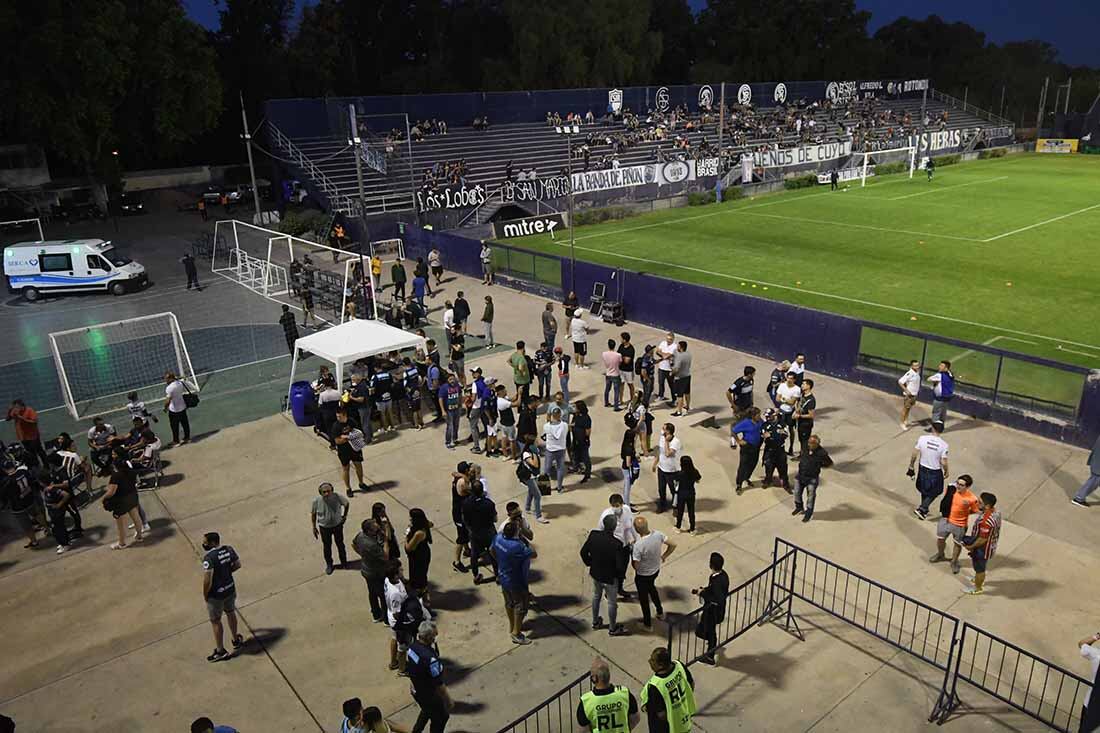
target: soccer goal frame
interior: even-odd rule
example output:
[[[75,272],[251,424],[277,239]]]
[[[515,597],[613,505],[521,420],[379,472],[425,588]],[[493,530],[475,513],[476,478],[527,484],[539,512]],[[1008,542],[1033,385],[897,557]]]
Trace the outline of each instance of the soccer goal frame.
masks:
[[[867,176],[872,156],[879,156],[891,153],[897,153],[906,152],[908,155],[909,168],[908,169],[908,177],[913,178],[916,167],[916,156],[917,148],[914,146],[902,146],[900,147],[874,151],[865,151],[863,154],[863,159],[861,167],[861,188],[866,186]]]
[[[390,262],[398,259],[405,260],[405,253],[402,239],[398,238],[394,238],[370,242],[370,253],[372,258],[377,256],[384,262]]]
[[[44,232],[40,218],[36,217],[30,218],[0,221],[0,229],[8,225],[17,225],[34,223],[37,228],[38,234],[38,239],[34,241],[40,242],[45,241]]]
[[[344,264],[343,294],[341,303],[340,324],[348,320],[348,308],[350,285],[353,281],[352,272],[358,259],[348,259]],[[363,258],[363,264],[365,279],[369,283],[372,312],[371,318],[378,321],[378,291],[376,281],[370,266],[370,259]],[[362,319],[362,313],[356,317]]]
[[[118,409],[117,404],[106,403],[107,409],[82,409],[82,407],[93,407],[103,404],[101,401],[120,397],[132,391],[143,392],[157,387],[160,383],[132,384],[121,390],[89,396],[74,394],[69,370],[66,364],[65,355],[76,351],[65,348],[58,342],[74,334],[86,335],[97,330],[103,330],[162,318],[168,322],[173,344],[174,360],[171,366],[173,373],[196,394],[200,389],[186,344],[176,316],[171,311],[115,321],[100,323],[84,327],[49,333],[48,338],[51,352],[57,372],[66,409],[74,419],[86,419],[93,416]]]

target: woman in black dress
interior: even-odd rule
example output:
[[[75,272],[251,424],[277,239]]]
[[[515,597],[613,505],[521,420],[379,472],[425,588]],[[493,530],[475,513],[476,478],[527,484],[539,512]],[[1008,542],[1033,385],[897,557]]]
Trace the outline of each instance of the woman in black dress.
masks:
[[[125,520],[129,515],[135,529],[134,543],[144,540],[143,523],[138,510],[137,476],[131,465],[126,459],[125,449],[120,447],[115,453],[111,473],[103,500],[103,507],[113,513],[117,527],[118,541],[110,545],[111,549],[123,549],[127,547],[125,535]]]
[[[695,517],[696,485],[701,479],[701,475],[694,465],[693,461],[690,456],[682,456],[681,461],[681,468],[678,488],[676,496],[676,521],[675,526],[678,531],[683,532],[682,525],[683,515],[686,507],[689,519],[689,533],[694,533],[696,528]]]
[[[405,548],[408,559],[408,584],[426,606],[430,605],[428,597],[428,575],[431,558],[431,545],[432,541],[431,530],[433,525],[427,518],[423,510],[418,508],[412,508],[409,513],[410,523],[405,536]]]

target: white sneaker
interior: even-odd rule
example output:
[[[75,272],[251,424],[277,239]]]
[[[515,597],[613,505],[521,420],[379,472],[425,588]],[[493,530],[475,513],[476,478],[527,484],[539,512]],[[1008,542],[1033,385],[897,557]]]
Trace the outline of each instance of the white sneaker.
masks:
[[[550,523],[550,520],[549,520],[544,517],[540,516],[535,518],[537,522],[542,524],[546,524]]]
[[[56,554],[62,554],[68,551],[69,547],[62,545],[58,545],[56,549]]]
[[[906,423],[900,423],[899,425],[902,431],[906,431],[908,430],[910,426]]]
[[[132,522],[128,525],[128,529],[129,529],[133,530],[135,528],[135,524]]]
[[[144,523],[142,526],[142,533],[148,533],[151,531],[151,527],[148,523]]]

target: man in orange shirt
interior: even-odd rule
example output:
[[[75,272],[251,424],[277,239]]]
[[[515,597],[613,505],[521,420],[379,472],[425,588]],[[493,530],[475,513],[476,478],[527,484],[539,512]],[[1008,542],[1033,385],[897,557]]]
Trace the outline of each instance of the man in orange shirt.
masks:
[[[14,420],[16,437],[26,449],[29,456],[28,467],[35,468],[40,460],[43,466],[47,465],[48,458],[42,443],[38,426],[38,417],[35,410],[25,405],[23,399],[17,399],[12,402],[7,414],[6,419],[10,421]]]
[[[967,534],[969,515],[979,512],[979,499],[971,490],[973,480],[971,476],[964,474],[957,477],[955,483],[949,486],[940,504],[941,517],[937,528],[937,553],[928,560],[933,563],[946,560],[944,553],[948,536],[960,542]],[[961,547],[957,542],[953,548],[953,556],[951,560],[952,573],[957,574],[960,570],[959,558]]]

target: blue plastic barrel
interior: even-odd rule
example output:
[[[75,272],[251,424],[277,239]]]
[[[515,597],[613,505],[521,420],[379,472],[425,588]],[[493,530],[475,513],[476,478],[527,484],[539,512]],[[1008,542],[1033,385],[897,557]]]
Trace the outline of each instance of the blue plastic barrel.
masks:
[[[295,424],[301,427],[313,426],[315,422],[315,397],[310,381],[298,381],[291,384],[290,395],[290,408]]]

